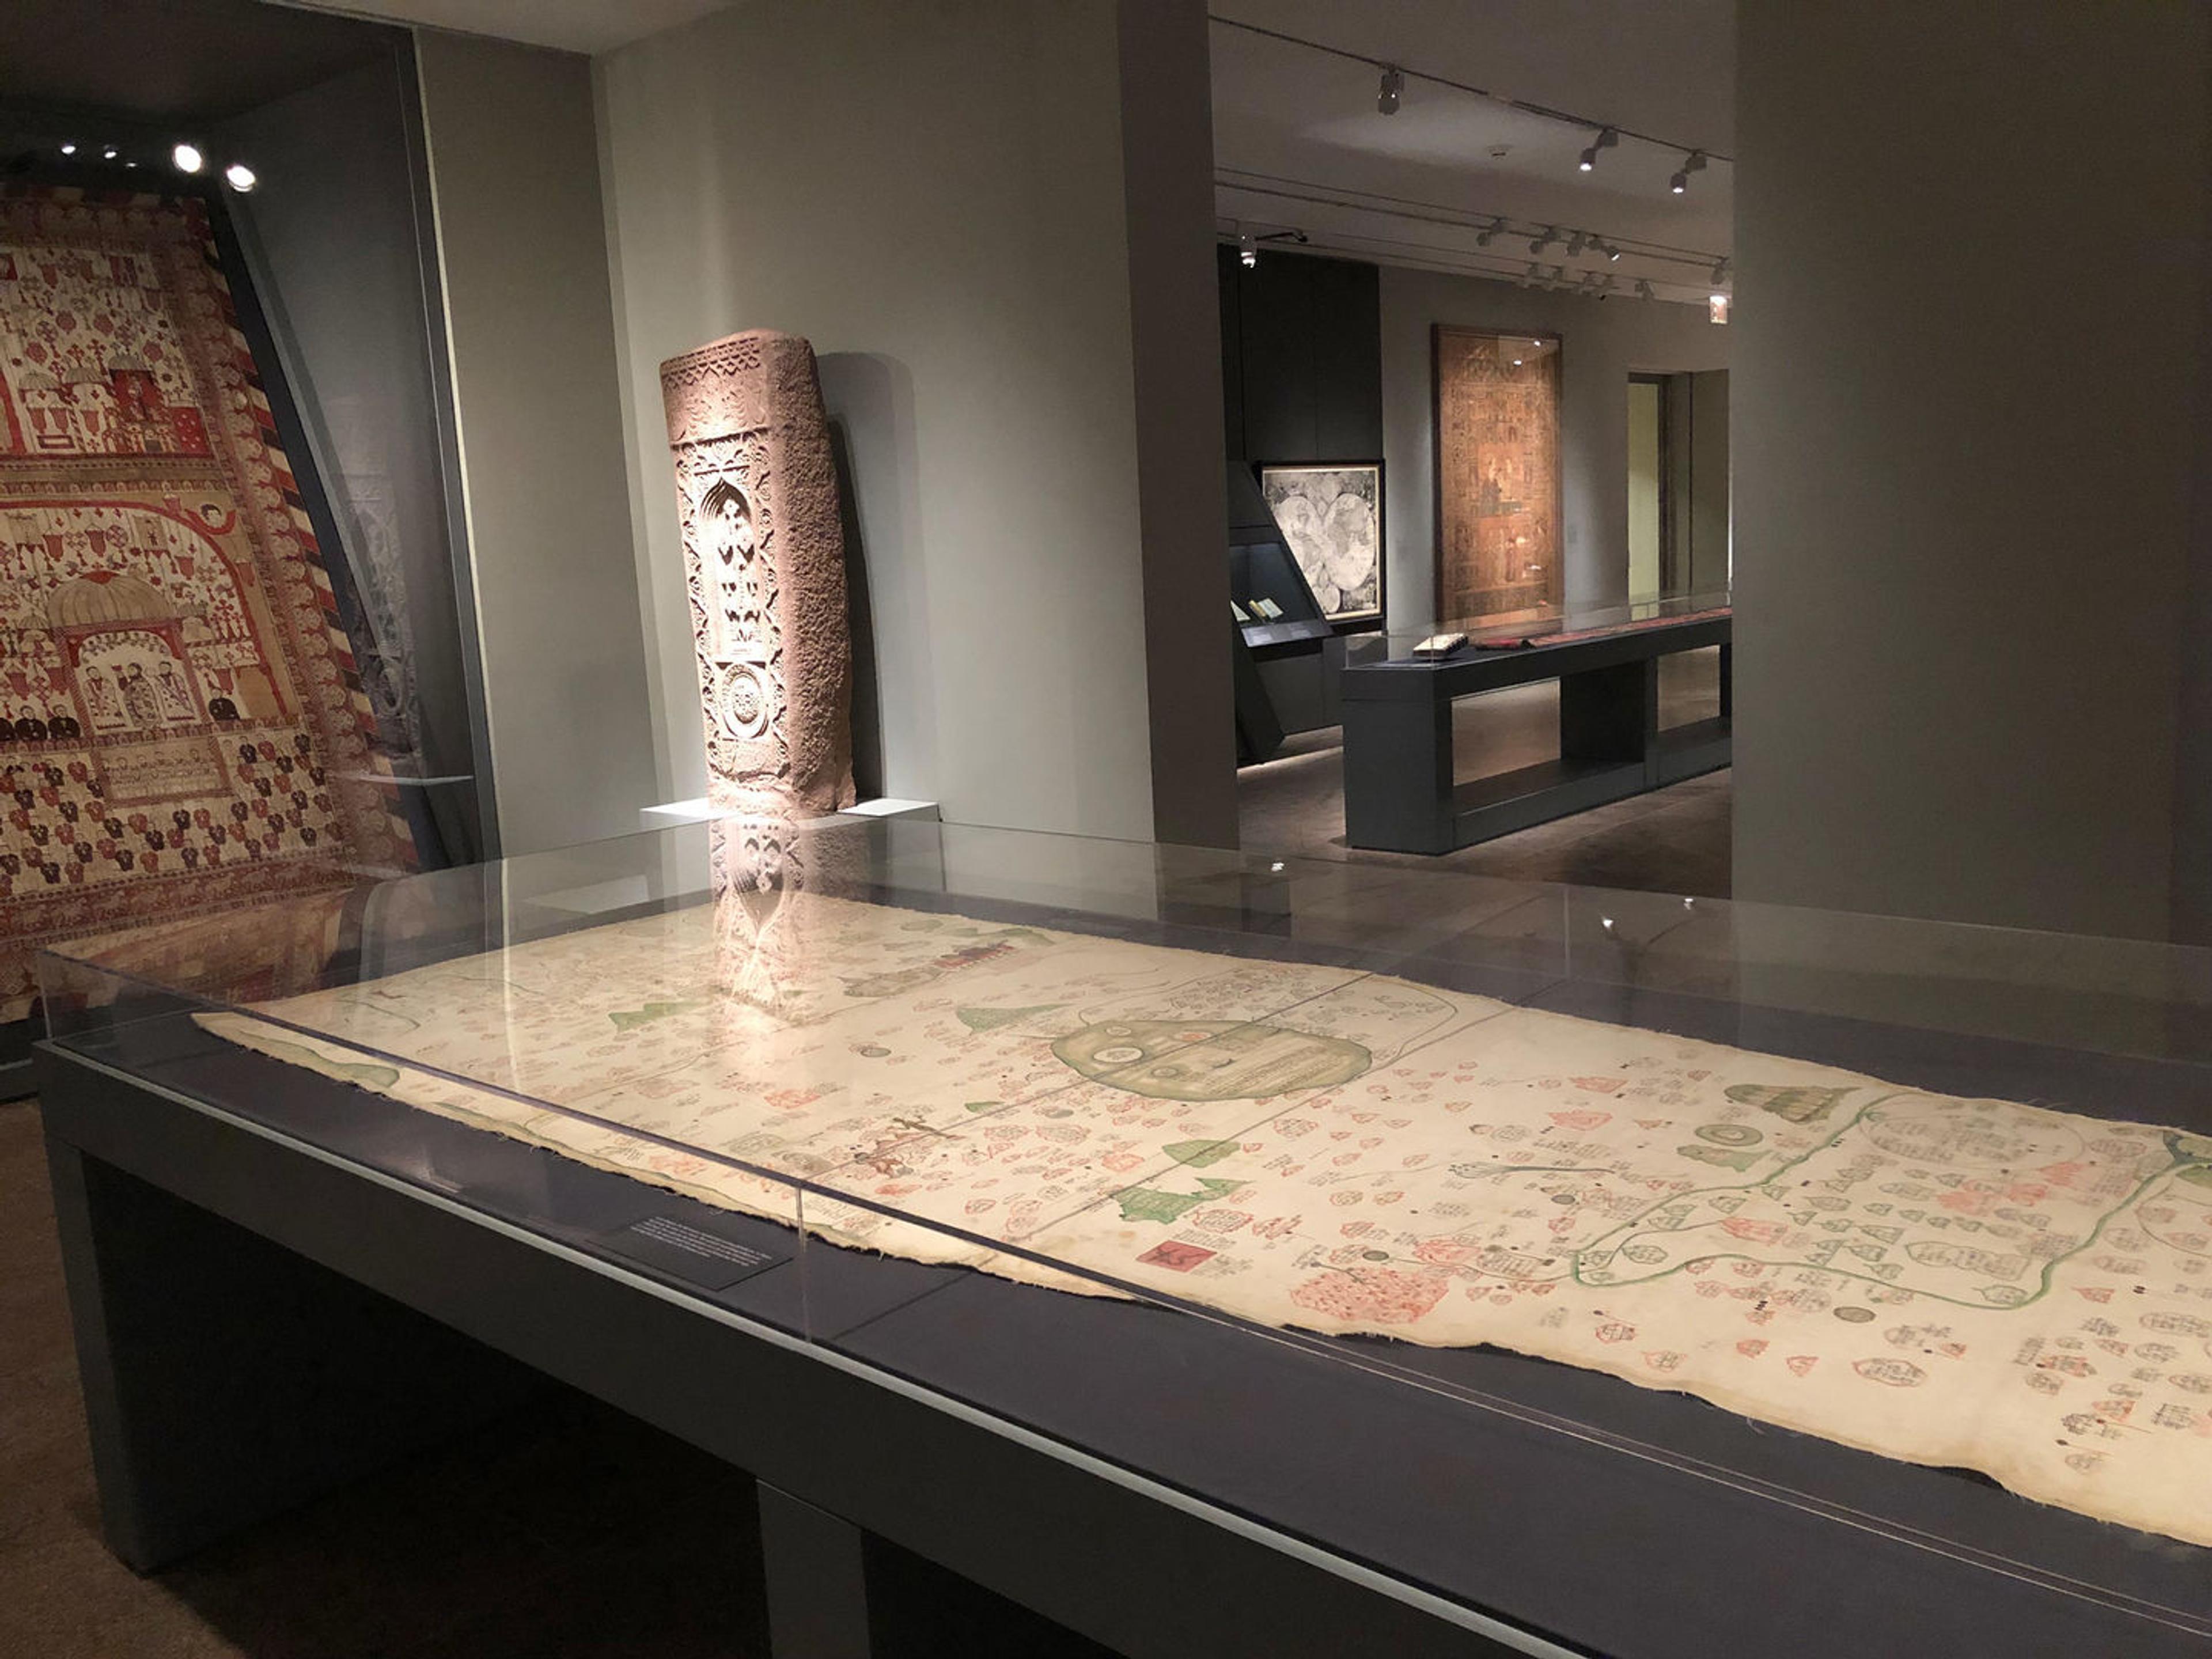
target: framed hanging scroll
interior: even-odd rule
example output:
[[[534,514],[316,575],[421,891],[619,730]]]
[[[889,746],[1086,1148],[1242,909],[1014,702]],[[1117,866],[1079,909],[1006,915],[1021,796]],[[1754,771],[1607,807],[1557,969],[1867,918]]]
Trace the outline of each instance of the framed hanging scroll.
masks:
[[[1561,347],[1559,338],[1437,325],[1433,331],[1437,555],[1437,619],[1441,624],[1555,611],[1563,597],[1559,434]]]

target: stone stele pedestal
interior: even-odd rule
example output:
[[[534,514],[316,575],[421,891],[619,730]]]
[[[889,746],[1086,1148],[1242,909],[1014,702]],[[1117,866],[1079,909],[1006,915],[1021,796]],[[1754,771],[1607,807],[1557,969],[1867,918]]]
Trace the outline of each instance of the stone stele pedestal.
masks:
[[[854,803],[850,732],[851,664],[843,544],[834,461],[812,349],[802,337],[752,331],[722,338],[663,363],[660,374],[675,472],[705,722],[710,804],[721,811],[759,820],[770,840],[789,846],[774,826],[832,812]]]

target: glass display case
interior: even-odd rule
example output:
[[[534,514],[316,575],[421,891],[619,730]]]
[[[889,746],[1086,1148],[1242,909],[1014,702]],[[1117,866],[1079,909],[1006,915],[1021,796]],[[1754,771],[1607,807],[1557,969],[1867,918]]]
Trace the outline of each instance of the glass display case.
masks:
[[[1232,613],[1246,645],[1255,651],[1334,637],[1337,626],[1324,616],[1288,545],[1278,535],[1249,533],[1232,542],[1230,550]]]
[[[1563,645],[1651,628],[1730,615],[1731,596],[1727,589],[1679,595],[1646,595],[1604,604],[1555,605],[1519,612],[1506,619],[1490,617],[1448,621],[1430,628],[1389,629],[1382,655],[1368,660],[1430,661],[1464,658],[1467,654]],[[1456,634],[1466,635],[1466,642],[1448,652],[1417,653],[1416,647]]]
[[[1655,1527],[1803,1629],[1802,1654],[1850,1631],[1864,1571],[1901,1559],[1984,1632],[2063,1625],[2113,1654],[2191,1651],[2212,1629],[2212,954],[2175,947],[915,823],[826,820],[763,854],[748,826],[728,820],[357,887],[342,904],[276,904],[222,918],[225,949],[176,931],[57,947],[40,964],[52,1046],[69,1056],[664,1284],[670,1295],[747,1316],[1443,1596],[1606,1651],[1632,1650],[1605,1610],[1650,1606]],[[1826,1549],[1817,1595],[1761,1552]],[[1637,1483],[1654,1480],[1684,1511],[1634,1520]],[[265,967],[248,980],[224,975],[245,939]],[[1613,1502],[1624,1536],[1556,1535],[1599,1524]]]

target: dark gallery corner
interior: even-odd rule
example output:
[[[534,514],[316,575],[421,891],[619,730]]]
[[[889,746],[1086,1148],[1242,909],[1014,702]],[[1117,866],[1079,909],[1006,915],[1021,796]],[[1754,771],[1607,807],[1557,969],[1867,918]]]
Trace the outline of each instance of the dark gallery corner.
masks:
[[[2081,1659],[2212,1654],[2212,4],[1947,0],[15,0],[0,12],[0,1655],[10,1659],[1715,1658]]]

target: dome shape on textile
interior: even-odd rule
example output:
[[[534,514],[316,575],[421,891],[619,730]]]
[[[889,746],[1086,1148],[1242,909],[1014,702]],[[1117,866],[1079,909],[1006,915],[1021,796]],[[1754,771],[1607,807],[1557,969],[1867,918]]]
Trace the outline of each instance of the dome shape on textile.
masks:
[[[100,572],[62,584],[49,599],[47,609],[50,623],[58,627],[94,625],[173,618],[179,614],[177,606],[144,580],[122,573]]]

